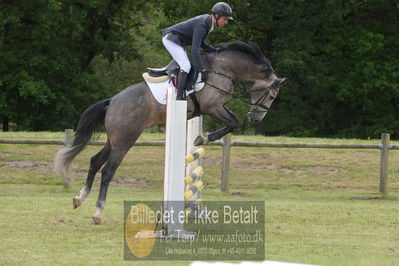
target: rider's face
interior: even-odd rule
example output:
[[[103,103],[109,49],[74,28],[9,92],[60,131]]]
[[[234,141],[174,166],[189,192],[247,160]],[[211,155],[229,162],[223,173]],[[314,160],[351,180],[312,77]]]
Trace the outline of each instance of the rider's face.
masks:
[[[222,27],[226,25],[227,23],[228,25],[228,18],[224,16],[221,16],[219,20],[218,21],[219,27]]]

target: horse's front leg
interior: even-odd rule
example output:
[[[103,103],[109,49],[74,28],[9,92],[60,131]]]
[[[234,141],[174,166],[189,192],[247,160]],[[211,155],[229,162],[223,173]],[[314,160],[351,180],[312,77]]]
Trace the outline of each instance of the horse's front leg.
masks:
[[[193,144],[197,146],[203,145],[216,140],[220,139],[227,134],[234,131],[233,130],[238,126],[238,118],[225,106],[221,106],[220,108],[216,108],[211,110],[212,111],[207,114],[216,120],[220,121],[226,124],[226,127],[223,128],[209,134],[210,135],[204,136],[198,136]]]

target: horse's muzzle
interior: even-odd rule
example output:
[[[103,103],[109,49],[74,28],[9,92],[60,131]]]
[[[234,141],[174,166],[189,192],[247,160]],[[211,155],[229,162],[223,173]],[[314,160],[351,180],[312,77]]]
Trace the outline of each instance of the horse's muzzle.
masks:
[[[252,123],[258,123],[262,120],[265,115],[266,115],[267,111],[260,113],[261,112],[251,111],[247,113],[249,121]]]
[[[249,121],[252,123],[259,123],[266,116],[267,112],[267,111],[275,98],[277,96],[279,88],[285,83],[287,79],[285,77],[281,78],[276,78],[270,86],[269,88],[274,90],[277,91],[273,97],[267,97],[270,98],[265,100],[269,101],[265,103],[261,103],[262,105],[258,105],[257,107],[252,106],[251,111],[247,113]],[[266,106],[266,108],[260,108],[265,110],[258,110],[258,106],[263,107],[261,106]]]

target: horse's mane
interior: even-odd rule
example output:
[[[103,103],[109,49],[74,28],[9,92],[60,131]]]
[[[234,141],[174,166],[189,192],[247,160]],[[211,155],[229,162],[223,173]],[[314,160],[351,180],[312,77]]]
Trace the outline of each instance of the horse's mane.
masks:
[[[263,65],[264,67],[263,71],[267,74],[268,74],[273,71],[273,69],[270,60],[264,56],[258,44],[249,41],[249,42],[238,41],[232,43],[226,44],[221,46],[222,50],[223,51],[227,51],[238,52],[243,53],[248,55],[253,59],[255,64]]]

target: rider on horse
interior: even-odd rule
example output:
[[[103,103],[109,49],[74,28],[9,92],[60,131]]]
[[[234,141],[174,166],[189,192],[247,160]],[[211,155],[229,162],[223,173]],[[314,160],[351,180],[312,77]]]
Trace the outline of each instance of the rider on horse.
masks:
[[[185,100],[185,90],[186,80],[191,68],[191,64],[186,53],[185,48],[188,44],[192,46],[191,50],[193,59],[193,65],[196,71],[200,72],[204,81],[207,71],[203,64],[200,52],[200,48],[204,49],[207,52],[219,52],[220,48],[216,48],[210,45],[204,40],[208,34],[215,27],[224,27],[228,22],[228,20],[233,20],[231,7],[227,3],[219,2],[213,6],[211,15],[207,14],[200,15],[188,20],[162,30],[162,42],[170,54],[180,67],[177,83],[177,100]]]

